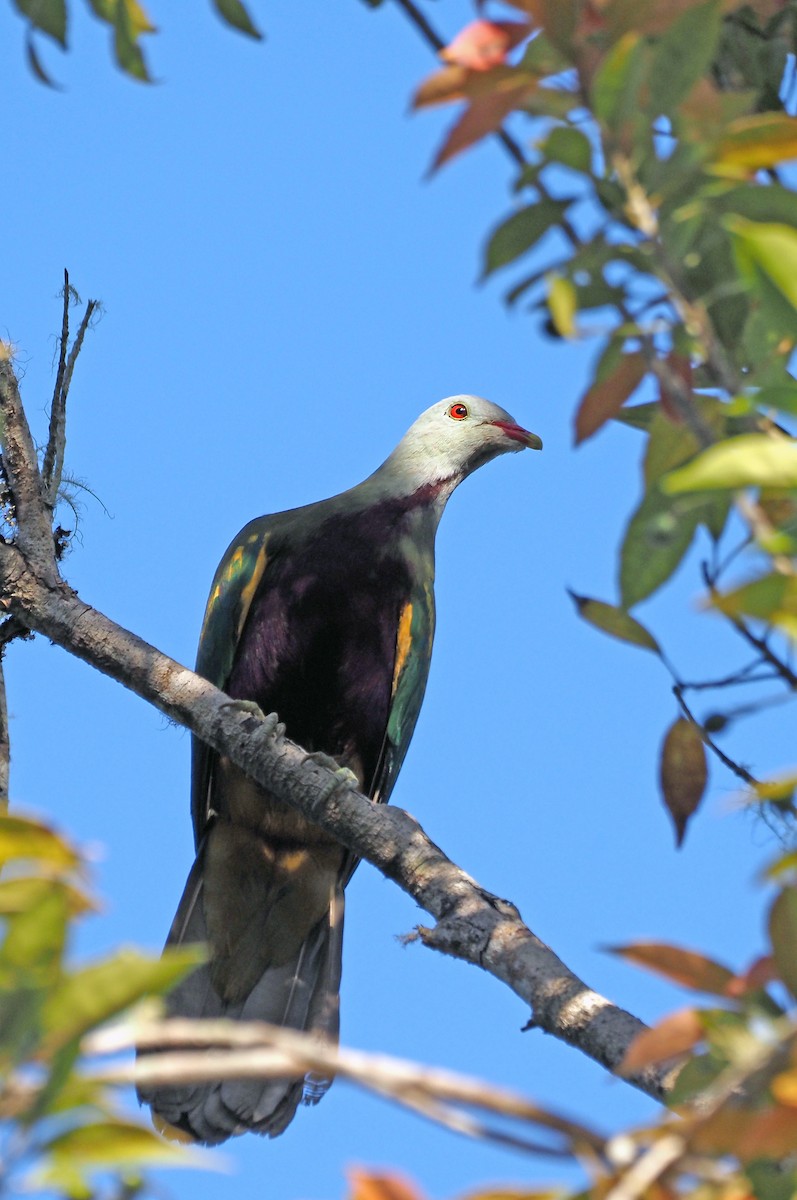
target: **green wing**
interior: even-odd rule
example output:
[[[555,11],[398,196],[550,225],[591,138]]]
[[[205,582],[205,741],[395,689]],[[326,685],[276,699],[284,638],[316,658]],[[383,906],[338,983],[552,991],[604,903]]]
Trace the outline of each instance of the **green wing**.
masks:
[[[399,613],[390,710],[384,745],[371,794],[376,802],[387,803],[411,740],[424,695],[430,665],[435,623],[435,609],[431,576],[427,583],[417,586]]]
[[[224,691],[230,676],[241,634],[255,594],[263,578],[268,560],[267,549],[271,532],[268,518],[258,518],[247,525],[228,548],[215,574],[207,604],[200,636],[196,667],[196,672]],[[197,846],[201,839],[207,819],[210,778],[214,752],[195,737],[192,743],[192,816]]]

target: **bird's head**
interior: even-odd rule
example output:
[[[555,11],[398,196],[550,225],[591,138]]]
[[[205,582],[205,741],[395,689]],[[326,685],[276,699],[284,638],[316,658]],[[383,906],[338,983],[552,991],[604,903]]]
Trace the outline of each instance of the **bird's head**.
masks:
[[[471,472],[498,455],[527,448],[542,449],[542,439],[518,425],[508,412],[485,399],[469,395],[456,395],[440,401],[428,409],[415,421],[381,470],[411,491],[440,484],[447,495]]]

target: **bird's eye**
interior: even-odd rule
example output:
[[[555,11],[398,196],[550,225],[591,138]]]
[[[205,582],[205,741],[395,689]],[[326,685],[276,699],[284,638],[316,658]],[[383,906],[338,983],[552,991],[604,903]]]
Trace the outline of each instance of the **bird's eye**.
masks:
[[[462,420],[468,417],[469,411],[466,405],[462,403],[454,403],[448,410],[447,416],[455,420]]]

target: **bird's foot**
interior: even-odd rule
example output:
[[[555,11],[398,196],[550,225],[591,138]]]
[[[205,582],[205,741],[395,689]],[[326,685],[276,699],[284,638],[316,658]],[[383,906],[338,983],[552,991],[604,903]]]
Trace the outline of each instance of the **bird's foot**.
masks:
[[[223,703],[222,708],[231,708],[245,715],[254,717],[265,726],[265,732],[269,735],[275,735],[278,741],[284,736],[285,726],[280,721],[277,713],[264,714],[261,708],[255,701],[244,699],[233,699]]]
[[[310,761],[333,772],[335,776],[335,782],[329,786],[325,794],[330,794],[340,786],[345,785],[359,791],[360,781],[354,772],[346,766],[341,766],[335,758],[320,751],[306,753],[304,761]]]

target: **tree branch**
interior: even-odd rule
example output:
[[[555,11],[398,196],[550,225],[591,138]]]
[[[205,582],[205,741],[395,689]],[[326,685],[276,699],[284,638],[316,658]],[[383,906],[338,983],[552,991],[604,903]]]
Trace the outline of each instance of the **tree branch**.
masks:
[[[5,418],[3,441],[11,489],[18,504],[18,542],[0,545],[0,603],[25,626],[40,633],[120,683],[193,732],[214,750],[227,756],[254,781],[294,807],[395,882],[436,919],[436,927],[418,931],[425,945],[480,966],[509,986],[533,1011],[530,1027],[538,1027],[575,1046],[607,1068],[614,1071],[634,1037],[645,1028],[639,1020],[590,989],[524,925],[515,906],[485,891],[430,841],[416,821],[401,809],[378,806],[354,790],[350,781],[320,765],[283,736],[275,714],[265,719],[237,708],[223,692],[89,606],[60,578],[29,430],[9,360],[0,365],[0,409]],[[657,1099],[666,1096],[678,1070],[650,1066],[627,1080]]]

